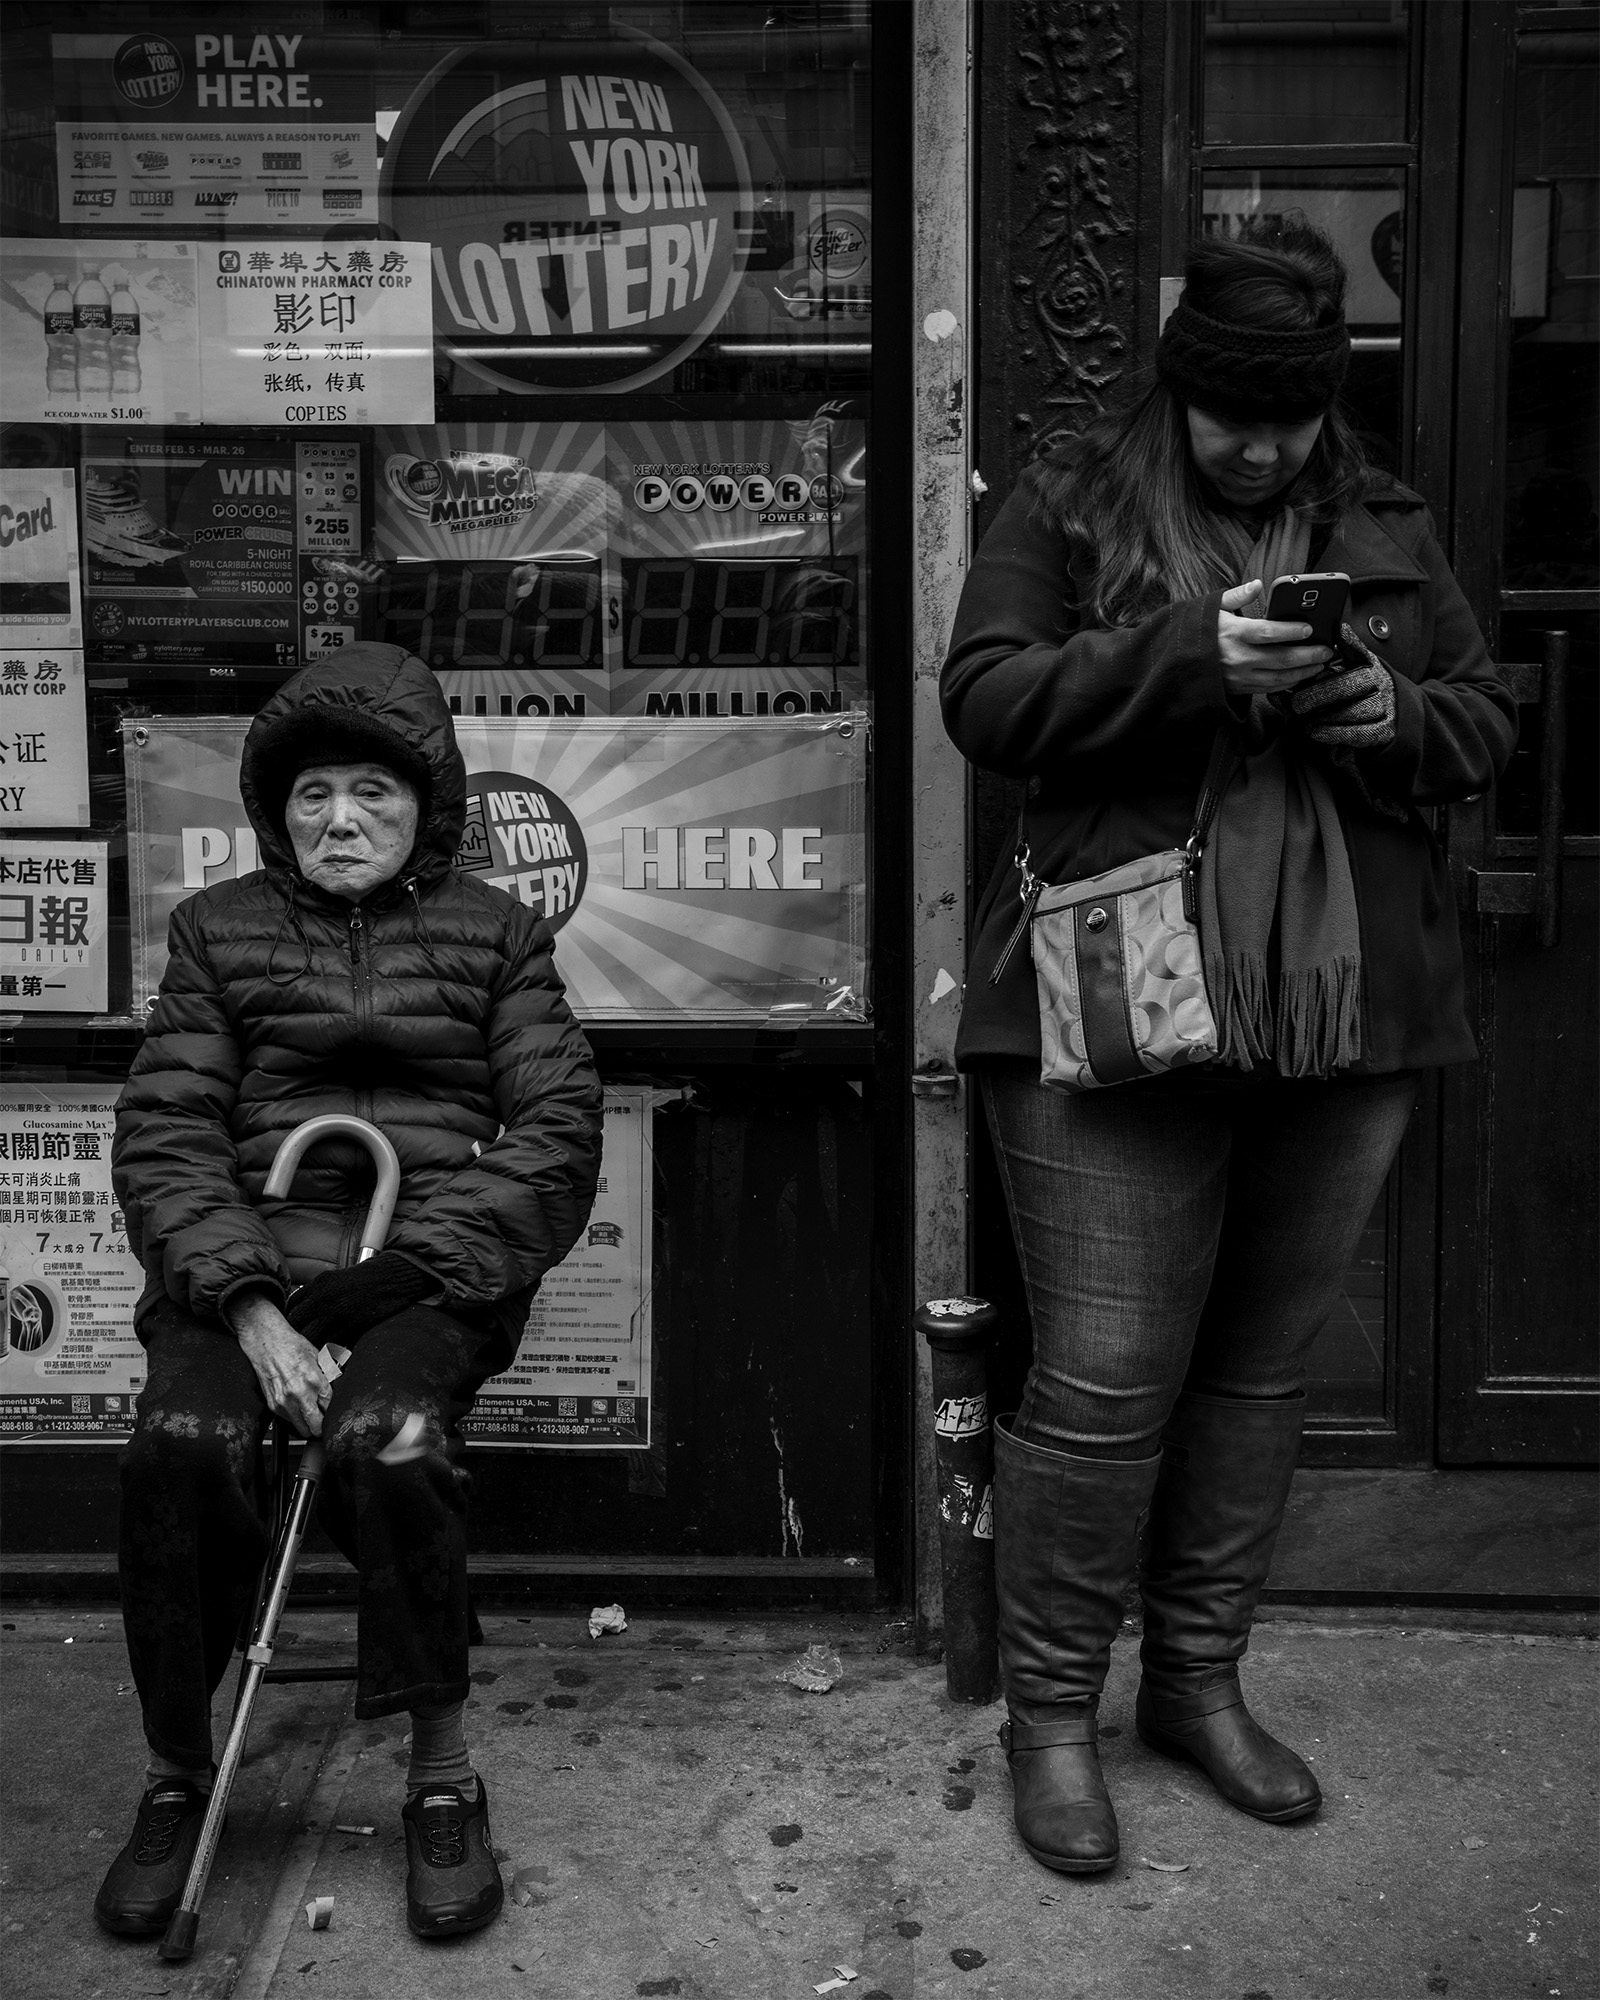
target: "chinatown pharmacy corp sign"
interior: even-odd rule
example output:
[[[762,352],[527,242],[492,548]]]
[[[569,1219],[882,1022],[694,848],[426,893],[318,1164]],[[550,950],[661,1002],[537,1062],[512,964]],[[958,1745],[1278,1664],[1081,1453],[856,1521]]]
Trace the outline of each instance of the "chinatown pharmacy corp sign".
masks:
[[[447,356],[469,377],[512,392],[623,391],[658,378],[693,352],[724,316],[744,270],[736,224],[751,208],[748,164],[735,127],[711,87],[673,51],[649,36],[620,26],[611,39],[481,43],[454,51],[418,85],[385,151],[381,188],[382,220],[402,239],[433,244],[434,330]]]

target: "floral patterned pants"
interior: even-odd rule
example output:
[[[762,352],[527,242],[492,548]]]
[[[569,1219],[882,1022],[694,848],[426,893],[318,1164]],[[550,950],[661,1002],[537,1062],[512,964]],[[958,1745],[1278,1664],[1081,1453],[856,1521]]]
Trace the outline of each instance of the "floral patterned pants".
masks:
[[[470,1483],[458,1427],[483,1382],[510,1362],[510,1342],[487,1317],[475,1323],[426,1305],[409,1309],[364,1333],[334,1387],[323,1421],[328,1463],[319,1501],[322,1524],[359,1573],[357,1716],[367,1718],[466,1698],[468,1686],[466,1524]],[[121,1460],[120,1583],[127,1644],[149,1743],[158,1756],[201,1769],[211,1762],[210,1703],[229,1662],[269,1547],[252,1495],[267,1410],[253,1370],[232,1336],[162,1302],[141,1327],[149,1369],[135,1428]],[[422,1417],[421,1450],[401,1463],[385,1464],[379,1456],[412,1413]]]

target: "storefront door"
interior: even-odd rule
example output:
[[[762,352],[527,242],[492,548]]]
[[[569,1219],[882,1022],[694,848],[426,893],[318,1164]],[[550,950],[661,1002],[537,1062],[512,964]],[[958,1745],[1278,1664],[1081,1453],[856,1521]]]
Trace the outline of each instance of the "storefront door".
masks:
[[[1443,1092],[1438,1453],[1441,1463],[1576,1464],[1595,1459],[1597,860],[1600,848],[1595,789],[1597,569],[1597,344],[1600,338],[1600,161],[1597,156],[1595,9],[1475,6],[1467,49],[1462,209],[1474,225],[1464,232],[1456,431],[1455,566],[1521,704],[1522,738],[1511,767],[1495,793],[1450,811],[1449,847],[1468,946],[1469,1001],[1483,1056],[1478,1068],[1449,1075]]]
[[[1330,232],[1348,264],[1354,357],[1345,397],[1384,462],[1424,496],[1485,632],[1523,701],[1523,744],[1497,795],[1436,815],[1458,893],[1480,1063],[1424,1079],[1417,1115],[1312,1362],[1306,1461],[1327,1466],[1586,1462],[1594,1457],[1595,1129],[1595,455],[1596,229],[1595,10],[1387,0],[1207,0],[1202,7],[981,9],[980,250],[984,312],[979,420],[985,474],[999,497],[1034,448],[1101,408],[1149,358],[1195,232],[1228,232],[1253,215],[1298,209]],[[1026,1322],[982,1131],[975,1135],[976,1260],[981,1282]],[[979,775],[975,824],[979,881],[1008,844],[1017,806],[1003,783]]]

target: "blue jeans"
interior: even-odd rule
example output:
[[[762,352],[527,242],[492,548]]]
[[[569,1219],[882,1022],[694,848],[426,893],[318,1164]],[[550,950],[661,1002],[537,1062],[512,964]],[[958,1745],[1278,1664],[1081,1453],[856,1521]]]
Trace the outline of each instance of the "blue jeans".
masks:
[[[1191,1073],[1075,1095],[1046,1090],[1028,1072],[995,1068],[982,1072],[983,1094],[1032,1316],[1034,1356],[1015,1430],[1025,1442],[1088,1457],[1131,1460],[1151,1456],[1180,1390],[1237,1398],[1279,1398],[1301,1391],[1309,1348],[1339,1299],[1343,1279],[1415,1105],[1415,1073],[1325,1082]]]

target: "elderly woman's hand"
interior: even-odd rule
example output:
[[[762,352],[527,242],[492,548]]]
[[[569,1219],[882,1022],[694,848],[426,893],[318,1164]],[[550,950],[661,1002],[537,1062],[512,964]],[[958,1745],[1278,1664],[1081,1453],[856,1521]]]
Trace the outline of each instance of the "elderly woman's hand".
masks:
[[[1263,584],[1258,580],[1223,592],[1218,618],[1218,642],[1224,682],[1230,692],[1240,696],[1283,694],[1324,670],[1336,654],[1326,645],[1301,643],[1309,639],[1312,628],[1300,622],[1271,621],[1252,614],[1264,604]]]
[[[321,1435],[323,1414],[332,1389],[322,1370],[316,1348],[297,1331],[264,1292],[254,1290],[229,1303],[225,1310],[241,1348],[254,1370],[265,1401],[274,1414],[283,1417],[301,1436],[314,1437]]]

